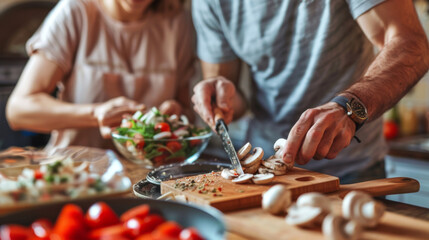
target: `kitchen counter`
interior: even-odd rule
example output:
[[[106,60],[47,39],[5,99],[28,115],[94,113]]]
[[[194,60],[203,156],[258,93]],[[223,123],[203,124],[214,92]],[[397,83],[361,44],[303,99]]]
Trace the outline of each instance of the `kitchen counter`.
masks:
[[[226,239],[235,240],[249,239],[249,235],[246,235],[246,231],[251,230],[256,227],[260,220],[262,224],[273,224],[274,226],[278,224],[280,229],[291,231],[291,234],[301,234],[317,239],[323,239],[319,229],[316,235],[314,230],[304,230],[285,225],[282,217],[272,216],[264,212],[259,208],[252,208],[254,209],[249,209],[225,213],[225,217],[228,231]],[[419,228],[426,229],[428,232],[417,233],[415,229],[412,231],[418,240],[421,235],[429,236],[429,209],[418,207],[411,205],[388,200],[381,198],[377,198],[384,203],[388,211],[388,219],[400,219],[400,220],[418,227]],[[122,160],[128,175],[133,183],[135,183],[145,178],[149,170],[141,167],[127,160]],[[255,236],[258,238],[256,239],[265,238],[269,239],[270,234],[283,234],[280,230],[276,233],[270,232],[264,237],[264,233],[258,234],[261,236]],[[376,232],[369,232],[368,236],[376,238],[386,237],[386,235],[382,235]],[[132,192],[126,197],[131,196],[135,197]],[[253,225],[251,220],[252,216],[254,220]],[[390,226],[387,223],[384,227]],[[248,225],[245,224],[247,221]]]

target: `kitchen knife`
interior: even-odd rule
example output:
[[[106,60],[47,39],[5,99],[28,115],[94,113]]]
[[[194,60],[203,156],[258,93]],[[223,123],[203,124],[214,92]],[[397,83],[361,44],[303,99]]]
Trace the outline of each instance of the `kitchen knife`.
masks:
[[[215,115],[216,129],[217,133],[220,137],[222,141],[222,144],[231,162],[233,167],[237,172],[237,173],[241,175],[244,174],[244,173],[237,155],[229,135],[227,127],[223,119],[223,114],[221,110],[219,108],[215,108],[214,111]]]

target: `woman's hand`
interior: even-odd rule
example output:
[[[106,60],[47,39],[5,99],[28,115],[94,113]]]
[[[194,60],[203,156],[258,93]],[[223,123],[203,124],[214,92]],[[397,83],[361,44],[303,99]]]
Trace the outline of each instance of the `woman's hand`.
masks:
[[[174,115],[180,116],[182,113],[182,106],[175,100],[165,100],[159,107],[159,111],[163,114],[171,115],[176,114]]]
[[[133,100],[131,100],[125,97],[118,97],[105,102],[98,105],[94,108],[93,114],[97,120],[100,130],[101,135],[105,138],[109,138],[111,133],[111,128],[119,126],[121,122],[122,118],[124,114],[132,114],[138,110],[142,110],[146,107],[142,104],[140,104]]]

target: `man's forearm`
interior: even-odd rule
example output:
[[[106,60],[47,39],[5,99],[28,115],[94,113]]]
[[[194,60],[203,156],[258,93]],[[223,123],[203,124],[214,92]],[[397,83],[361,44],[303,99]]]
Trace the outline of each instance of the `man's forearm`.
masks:
[[[386,43],[384,47],[368,69],[364,76],[340,95],[353,95],[359,98],[366,106],[368,110],[369,120],[375,119],[382,115],[387,110],[394,106],[423,76],[429,70],[429,49],[427,40],[424,35],[415,35],[399,36],[393,37]]]

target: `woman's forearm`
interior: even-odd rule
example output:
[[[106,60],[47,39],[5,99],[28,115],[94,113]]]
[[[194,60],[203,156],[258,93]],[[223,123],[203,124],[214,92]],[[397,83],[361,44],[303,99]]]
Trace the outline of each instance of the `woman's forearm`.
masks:
[[[38,93],[23,97],[11,97],[8,102],[6,110],[7,119],[11,128],[16,130],[21,129],[47,133],[56,129],[93,127],[97,127],[98,123],[96,118],[93,114],[94,104],[77,104],[67,103],[56,99],[45,93]]]

